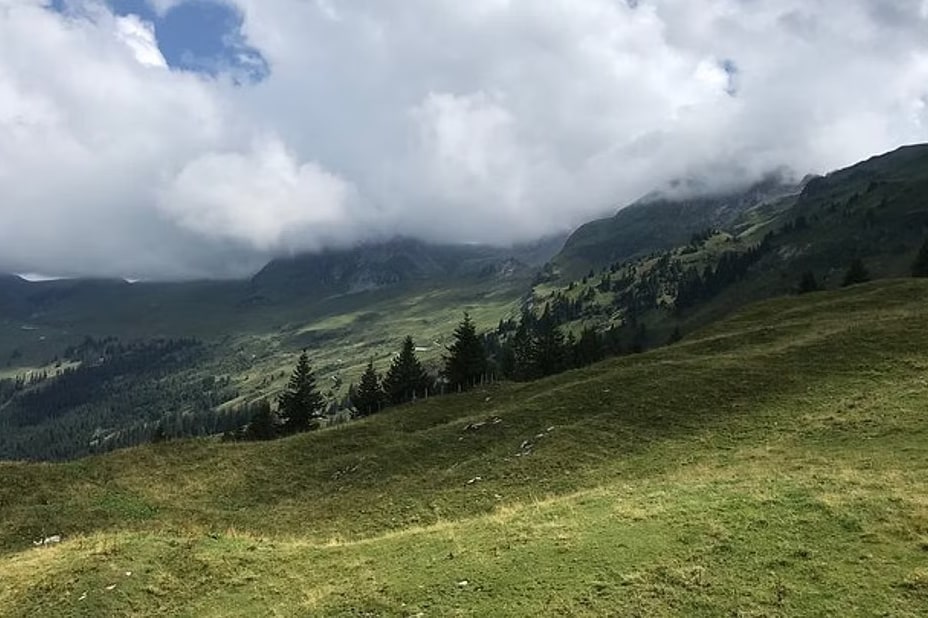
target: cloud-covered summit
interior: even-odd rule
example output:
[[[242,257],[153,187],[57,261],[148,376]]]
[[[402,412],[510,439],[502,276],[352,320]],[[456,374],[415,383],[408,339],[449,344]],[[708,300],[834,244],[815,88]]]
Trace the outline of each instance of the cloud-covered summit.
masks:
[[[713,187],[747,182],[785,164],[802,173],[826,171],[905,143],[928,140],[928,3],[921,0],[777,0],[550,0],[221,0],[237,16],[225,37],[230,61],[180,65],[166,60],[162,44],[171,33],[160,20],[196,3],[179,0],[149,0],[144,12],[95,0],[0,0],[0,271],[152,277],[226,276],[246,273],[271,255],[400,234],[440,241],[508,243],[571,227],[676,178],[697,178]],[[261,66],[256,79],[241,78],[250,65]]]

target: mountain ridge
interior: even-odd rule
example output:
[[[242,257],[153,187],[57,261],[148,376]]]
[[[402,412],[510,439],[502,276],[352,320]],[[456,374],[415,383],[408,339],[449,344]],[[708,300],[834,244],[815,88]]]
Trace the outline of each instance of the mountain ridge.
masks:
[[[552,266],[562,279],[578,279],[590,270],[598,270],[607,265],[641,256],[655,251],[664,250],[686,243],[691,236],[712,227],[725,227],[732,223],[746,210],[800,193],[805,181],[793,182],[778,174],[773,174],[741,190],[705,193],[691,197],[673,198],[659,191],[653,192],[621,209],[609,217],[588,222],[576,230],[568,237],[562,250],[552,260]]]

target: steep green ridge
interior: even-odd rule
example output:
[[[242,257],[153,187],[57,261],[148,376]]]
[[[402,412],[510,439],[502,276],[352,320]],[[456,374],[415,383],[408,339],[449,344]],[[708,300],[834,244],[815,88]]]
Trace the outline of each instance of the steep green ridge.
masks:
[[[499,275],[510,278],[525,274],[531,267],[519,259],[525,252],[519,249],[503,249],[478,245],[434,245],[411,239],[400,238],[388,242],[362,245],[348,250],[332,250],[274,260],[252,278],[251,283],[252,295],[248,302],[258,302],[309,295],[335,295],[377,289],[404,283],[433,279],[448,280],[469,276],[474,277]]]
[[[606,265],[589,277],[567,281],[562,278],[535,286],[535,306],[577,304],[568,312],[567,327],[575,331],[592,324],[603,330],[613,327],[623,329],[626,345],[640,337],[645,347],[664,344],[678,327],[684,334],[711,322],[752,301],[796,293],[803,275],[809,272],[824,289],[839,288],[852,261],[861,258],[872,279],[908,276],[916,255],[928,236],[928,145],[909,146],[808,182],[799,195],[740,210],[730,223],[674,247]],[[564,254],[554,260],[558,265]]]
[[[354,424],[266,444],[225,445],[206,439],[146,447],[64,464],[0,464],[0,615],[513,615],[921,615],[928,602],[928,510],[923,491],[928,478],[926,354],[928,347],[928,282],[905,279],[755,304],[674,346],[526,385],[512,385],[410,405]],[[61,545],[33,549],[32,540],[52,534],[64,535]]]
[[[621,262],[657,251],[667,250],[687,243],[692,235],[710,228],[727,228],[737,221],[744,211],[782,200],[787,196],[798,194],[802,188],[774,175],[744,190],[728,193],[679,199],[656,194],[645,198],[620,210],[612,217],[590,222],[582,226],[569,236],[563,248],[551,261],[561,280],[579,279],[591,270],[597,271],[616,262]]]

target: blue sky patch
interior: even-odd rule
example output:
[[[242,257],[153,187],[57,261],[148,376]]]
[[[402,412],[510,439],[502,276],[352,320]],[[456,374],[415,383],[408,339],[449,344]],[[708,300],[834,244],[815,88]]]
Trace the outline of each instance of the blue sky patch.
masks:
[[[242,34],[243,16],[236,8],[219,0],[189,0],[174,7],[162,16],[158,15],[145,0],[108,0],[108,4],[116,15],[135,15],[143,20],[154,24],[156,38],[160,50],[171,69],[197,72],[215,76],[221,73],[230,74],[237,83],[261,82],[269,73],[269,67],[259,50],[247,44]],[[51,8],[66,13],[68,0],[52,0]]]

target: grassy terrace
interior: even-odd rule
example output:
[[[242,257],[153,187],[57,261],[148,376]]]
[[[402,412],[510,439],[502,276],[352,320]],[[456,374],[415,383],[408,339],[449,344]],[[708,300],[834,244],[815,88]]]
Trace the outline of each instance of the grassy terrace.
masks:
[[[928,608],[928,283],[894,281],[754,305],[673,347],[605,363],[533,384],[509,385],[399,408],[363,422],[267,444],[227,445],[211,440],[168,443],[60,465],[0,464],[0,615],[392,615],[399,616],[604,615],[870,615],[919,616]],[[61,533],[62,544],[34,549],[32,540]]]

